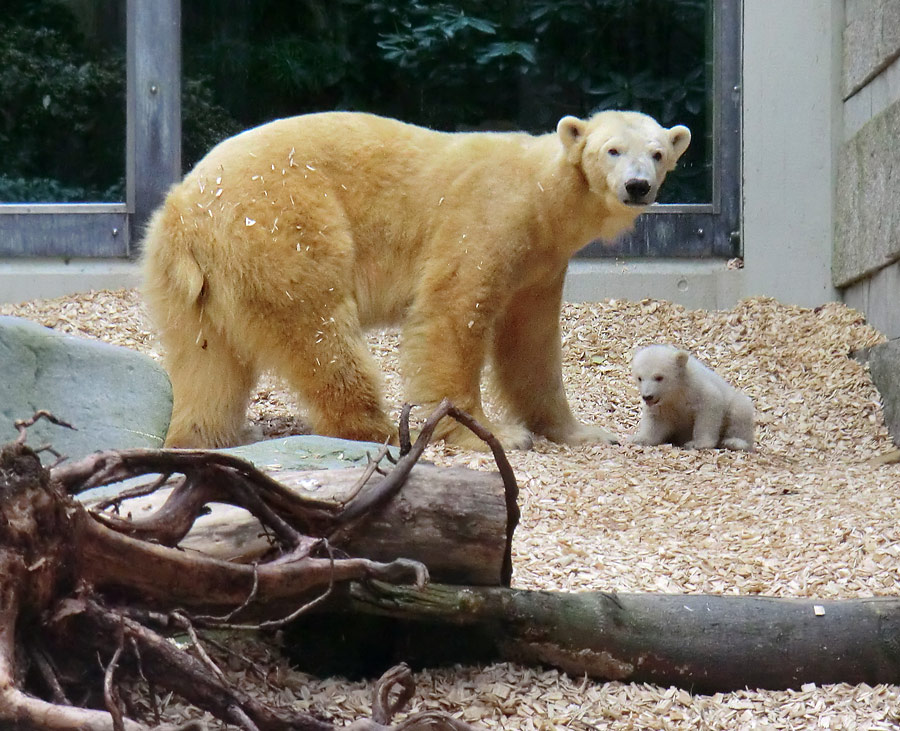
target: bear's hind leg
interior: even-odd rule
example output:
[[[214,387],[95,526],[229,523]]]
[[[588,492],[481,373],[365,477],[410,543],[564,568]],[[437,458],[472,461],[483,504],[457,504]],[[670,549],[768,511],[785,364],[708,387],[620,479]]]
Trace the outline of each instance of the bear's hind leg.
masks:
[[[721,443],[724,448],[741,451],[754,451],[754,412],[752,401],[742,393],[732,404],[727,417],[727,422]]]
[[[318,316],[315,328],[299,327],[295,320],[288,321],[267,339],[270,343],[267,359],[307,407],[314,433],[356,440],[384,442],[388,438],[396,443],[397,429],[385,414],[377,370],[361,328],[355,304],[347,301],[329,307],[330,317]]]
[[[172,333],[163,337],[166,350],[165,360],[173,391],[173,412],[165,444],[169,447],[196,448],[215,448],[235,445],[248,441],[249,433],[246,422],[246,414],[250,393],[257,377],[253,365],[242,358],[229,347],[222,335],[207,328],[195,341],[188,333],[181,333],[190,340],[179,339],[174,343]]]

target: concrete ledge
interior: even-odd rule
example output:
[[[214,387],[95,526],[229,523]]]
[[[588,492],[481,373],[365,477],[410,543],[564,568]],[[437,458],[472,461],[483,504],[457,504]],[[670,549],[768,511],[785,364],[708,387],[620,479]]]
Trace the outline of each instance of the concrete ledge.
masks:
[[[843,300],[848,306],[865,313],[867,322],[890,338],[900,338],[900,307],[898,307],[898,293],[900,293],[900,261],[882,269],[870,277],[848,287],[843,294]]]
[[[744,271],[727,269],[725,260],[667,260],[645,261],[582,260],[576,259],[570,265],[563,298],[571,302],[599,301],[611,298],[633,300],[649,298],[669,300],[691,309],[726,309],[735,305],[744,295]],[[0,260],[0,303],[13,303],[42,298],[52,298],[93,290],[137,287],[140,283],[139,268],[135,262],[120,260],[101,260],[64,262],[60,260],[17,260]]]
[[[844,57],[842,86],[845,99],[860,89],[893,59],[900,55],[900,0],[846,0],[846,26],[844,30]]]
[[[896,143],[900,136],[900,99],[864,125],[854,138],[844,144],[840,151],[835,215],[836,219],[833,261],[833,284],[838,287],[846,287],[890,264],[900,258],[900,197],[900,151]]]
[[[138,286],[140,279],[137,263],[129,260],[76,260],[42,259],[38,260],[24,259],[0,259],[0,303],[14,303],[41,298],[53,298],[92,290],[130,288]]]
[[[673,260],[643,261],[582,260],[576,259],[570,265],[564,292],[564,300],[571,302],[585,302],[609,299],[639,300],[647,298],[667,300],[692,309],[716,310],[733,307],[744,295],[744,271],[727,269],[725,260]]]
[[[872,379],[882,398],[884,418],[889,431],[895,443],[900,447],[900,341],[896,339],[874,347],[868,351],[868,361]]]

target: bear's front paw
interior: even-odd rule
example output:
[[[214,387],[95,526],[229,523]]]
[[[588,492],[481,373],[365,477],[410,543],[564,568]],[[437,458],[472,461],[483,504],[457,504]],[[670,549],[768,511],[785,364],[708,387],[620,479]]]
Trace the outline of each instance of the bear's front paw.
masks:
[[[566,443],[572,445],[596,444],[598,443],[612,445],[616,445],[620,443],[619,437],[615,434],[599,426],[579,424],[577,428],[565,440]]]
[[[553,442],[575,446],[591,444],[619,444],[620,440],[616,435],[598,426],[577,423],[563,430],[545,432],[545,436]]]
[[[533,445],[532,435],[526,428],[516,425],[504,424],[502,425],[480,422],[499,441],[504,450],[529,450]],[[490,451],[490,446],[465,426],[458,424],[448,431],[443,437],[446,444],[465,449],[481,451]]]

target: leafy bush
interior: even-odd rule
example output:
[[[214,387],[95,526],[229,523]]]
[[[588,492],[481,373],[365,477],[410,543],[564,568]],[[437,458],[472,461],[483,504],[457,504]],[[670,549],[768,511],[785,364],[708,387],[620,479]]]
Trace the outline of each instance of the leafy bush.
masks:
[[[65,5],[50,1],[33,3],[17,0],[0,17],[0,154],[3,178],[1,199],[8,201],[95,200],[111,194],[120,199],[124,175],[125,75],[122,57],[95,58],[87,51],[84,39],[77,33],[77,23]]]
[[[665,124],[686,123],[694,133],[694,144],[667,192],[682,201],[701,201],[709,198],[709,171],[707,138],[707,3],[703,0],[520,0],[486,4],[478,0],[433,1],[419,0],[323,0],[299,3],[288,0],[196,0],[183,6],[186,72],[208,78],[215,98],[245,127],[279,116],[338,108],[376,112],[440,129],[524,129],[535,132],[551,130],[563,114],[585,115],[601,109],[624,108],[648,112]]]
[[[0,153],[0,202],[50,202],[123,201],[125,196],[125,99],[126,81],[123,27],[118,35],[119,45],[106,46],[84,36],[68,5],[57,0],[8,0],[9,6],[0,17]],[[206,79],[183,79],[183,144],[185,160],[196,160],[216,142],[240,130],[240,126],[224,108],[215,102]]]

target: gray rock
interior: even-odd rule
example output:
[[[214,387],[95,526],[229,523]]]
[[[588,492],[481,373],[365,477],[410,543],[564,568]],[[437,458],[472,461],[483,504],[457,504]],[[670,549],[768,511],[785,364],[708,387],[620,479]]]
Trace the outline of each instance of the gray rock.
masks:
[[[238,447],[219,450],[248,460],[261,470],[277,471],[279,469],[289,470],[324,469],[365,466],[369,454],[373,459],[382,445],[376,443],[355,441],[316,435],[302,435],[262,441]],[[397,457],[398,449],[392,448],[392,454]]]
[[[80,458],[96,450],[162,446],[170,418],[172,398],[169,380],[163,369],[147,356],[121,347],[61,334],[26,320],[0,316],[0,441],[7,442],[17,437],[14,421],[29,418],[38,410],[45,409],[76,427],[77,432],[41,421],[28,431],[28,444],[34,447],[49,443],[58,451],[72,459]]]
[[[900,445],[900,340],[892,340],[886,343],[871,348],[868,352],[868,361],[872,379],[882,398],[884,416],[886,424],[895,444]]]

